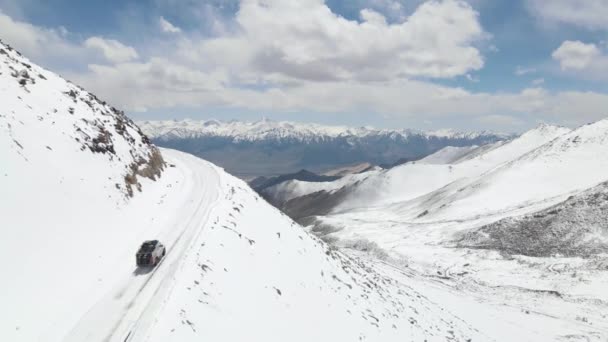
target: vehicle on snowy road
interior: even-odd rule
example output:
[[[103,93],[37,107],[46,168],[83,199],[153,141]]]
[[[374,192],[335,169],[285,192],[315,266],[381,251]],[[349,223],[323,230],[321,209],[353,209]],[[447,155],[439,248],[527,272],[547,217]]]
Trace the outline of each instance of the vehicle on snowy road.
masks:
[[[144,242],[140,247],[136,255],[136,262],[138,267],[145,267],[156,266],[165,255],[166,251],[165,246],[161,244],[158,240],[150,240]]]

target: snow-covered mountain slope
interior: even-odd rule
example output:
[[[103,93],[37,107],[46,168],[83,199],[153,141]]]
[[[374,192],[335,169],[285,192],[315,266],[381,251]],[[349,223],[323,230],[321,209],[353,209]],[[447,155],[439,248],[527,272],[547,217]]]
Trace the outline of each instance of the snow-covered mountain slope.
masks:
[[[476,330],[452,315],[442,313],[442,309],[405,284],[370,270],[366,264],[345,256],[310,236],[291,220],[267,204],[242,182],[223,173],[222,188],[227,190],[216,210],[212,212],[212,222],[193,242],[193,246],[184,260],[182,275],[174,284],[174,289],[163,304],[163,315],[147,317],[155,324],[144,334],[135,333],[134,338],[149,336],[152,341],[176,340],[181,341],[217,340],[224,341],[254,340],[259,341],[327,341],[346,340],[400,341],[404,338],[414,340],[450,340],[485,339]]]
[[[603,218],[605,185],[596,185],[608,179],[608,119],[573,130],[543,125],[509,142],[501,142],[475,149],[446,165],[431,165],[412,162],[371,176],[363,180],[330,193],[321,191],[292,199],[284,205],[287,212],[309,226],[310,230],[335,246],[369,255],[412,275],[413,279],[435,279],[444,287],[454,289],[464,301],[449,299],[441,295],[433,299],[473,307],[479,306],[479,312],[492,308],[512,308],[519,312],[500,315],[501,319],[517,325],[520,336],[510,339],[533,341],[580,340],[604,341],[608,337],[607,310],[608,297],[603,289],[608,277],[608,250]],[[334,209],[321,208],[329,205]]]
[[[603,183],[581,193],[570,197],[565,201],[544,210],[527,215],[515,217],[510,217],[472,231],[467,232],[458,238],[458,245],[462,247],[478,248],[498,250],[512,254],[549,257],[554,256],[589,256],[608,252],[608,183]]]
[[[185,151],[207,159],[225,168],[230,172],[245,179],[250,179],[261,176],[266,177],[292,173],[304,169],[317,173],[323,173],[339,168],[364,163],[379,165],[392,165],[401,160],[418,160],[446,146],[460,146],[483,145],[510,138],[506,135],[487,132],[457,133],[452,131],[428,132],[412,130],[384,130],[365,127],[357,128],[325,126],[312,124],[264,120],[256,122],[223,121],[185,121],[140,122],[142,129],[153,137],[154,142],[161,146]]]
[[[560,127],[542,125],[513,140],[505,142],[499,142],[471,149],[462,153],[455,153],[453,164],[443,164],[438,161],[446,158],[454,149],[438,151],[436,155],[428,156],[435,161],[430,163],[422,161],[411,162],[386,170],[377,170],[349,176],[333,182],[285,182],[269,188],[263,192],[265,198],[295,219],[299,220],[312,215],[323,215],[333,212],[345,212],[359,208],[363,209],[377,206],[392,205],[406,207],[418,204],[407,202],[413,199],[425,195],[433,198],[433,192],[449,185],[457,191],[460,184],[466,184],[485,172],[505,163],[570,130]],[[411,209],[410,213],[418,215],[426,210]],[[406,210],[402,208],[398,211],[402,213]],[[309,223],[309,219],[302,222]]]
[[[9,177],[30,177],[31,187],[43,192],[50,189],[45,189],[47,179],[40,180],[35,174],[22,175],[18,173],[26,165],[34,165],[38,162],[48,163],[49,169],[34,170],[55,175],[57,184],[62,182],[61,176],[65,167],[61,156],[66,153],[74,153],[84,183],[86,178],[102,191],[104,187],[117,187],[129,194],[141,189],[139,180],[143,176],[154,180],[161,174],[164,164],[158,151],[136,125],[121,112],[99,100],[92,94],[33,64],[16,51],[0,42],[0,97],[2,101],[0,109],[0,121],[5,143],[2,147],[3,161],[16,154],[21,157],[9,165],[3,162],[6,182]],[[12,182],[8,182],[6,190],[18,196],[21,191]],[[93,179],[98,169],[108,176],[104,179]],[[45,138],[48,131],[56,132],[57,137],[53,140]]]
[[[448,146],[416,162],[420,164],[451,164],[455,162],[469,154],[480,147],[473,145],[473,146],[459,147]]]
[[[481,332],[410,286],[410,278],[395,272],[375,272],[368,262],[343,255],[309,234],[262,199],[244,183],[210,163],[178,151],[156,149],[123,114],[96,100],[91,94],[34,65],[5,45],[0,44],[0,126],[4,134],[0,135],[0,267],[1,271],[0,340],[5,341],[261,341],[399,341],[408,340],[450,341],[492,340],[490,331]],[[134,253],[142,240],[159,239],[167,246],[167,255],[155,269],[135,268]]]
[[[475,178],[488,171],[512,160],[568,132],[568,129],[561,127],[542,125],[510,141],[497,143],[486,148],[476,149],[457,160],[456,164],[443,165],[412,162],[381,172],[374,176],[368,178],[351,188],[348,195],[335,210],[340,211],[352,208],[373,206],[404,202],[429,193],[458,180]]]
[[[250,186],[257,191],[260,192],[266,189],[282,183],[297,180],[297,181],[314,182],[327,182],[334,181],[340,177],[334,176],[329,176],[319,175],[306,170],[301,170],[297,172],[292,174],[281,175],[276,177],[266,178],[257,178],[249,182]]]
[[[343,188],[354,184],[380,172],[382,169],[372,169],[372,170],[360,173],[348,174],[336,180],[328,182],[318,182],[294,180],[285,181],[270,187],[263,189],[261,192],[268,201],[274,205],[279,207],[286,202],[296,198],[312,194],[321,191],[331,193]]]
[[[368,163],[361,163],[359,164],[351,165],[330,170],[324,173],[323,175],[330,176],[338,176],[342,177],[347,175],[361,173],[367,171],[374,170],[378,170],[383,169],[379,166],[376,166],[372,164]]]
[[[461,183],[454,187],[442,189],[441,199],[432,204],[428,203],[424,206],[429,215],[425,219],[440,219],[465,218],[514,210],[540,203],[546,203],[552,201],[562,201],[571,194],[590,188],[608,179],[605,171],[608,167],[608,120],[604,120],[587,125],[559,137],[536,149],[494,169],[467,184]]]

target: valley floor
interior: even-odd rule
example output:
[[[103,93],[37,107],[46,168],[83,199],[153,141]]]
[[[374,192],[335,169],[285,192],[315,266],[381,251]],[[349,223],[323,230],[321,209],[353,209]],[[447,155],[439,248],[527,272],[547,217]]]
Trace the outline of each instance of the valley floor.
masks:
[[[450,241],[457,233],[483,224],[484,220],[495,221],[496,217],[478,218],[467,220],[438,222],[410,223],[386,217],[386,211],[376,212],[372,208],[358,211],[321,217],[323,225],[329,225],[338,231],[328,235],[345,252],[368,260],[374,264],[377,270],[404,282],[479,330],[490,341],[607,341],[608,337],[608,255],[599,255],[588,258],[544,258],[510,255],[491,250],[460,248]]]

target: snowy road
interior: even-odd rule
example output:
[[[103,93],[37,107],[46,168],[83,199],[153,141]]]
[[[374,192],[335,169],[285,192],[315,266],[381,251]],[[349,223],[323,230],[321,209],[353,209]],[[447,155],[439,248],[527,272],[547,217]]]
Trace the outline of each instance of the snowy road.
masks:
[[[216,202],[219,191],[219,178],[213,167],[199,159],[173,151],[165,150],[163,152],[168,162],[174,164],[181,174],[183,181],[181,188],[189,191],[183,193],[183,204],[178,212],[169,213],[172,217],[158,233],[156,237],[167,246],[167,255],[155,269],[138,269],[133,266],[133,271],[125,273],[110,291],[96,302],[94,306],[83,316],[65,339],[67,341],[145,341],[147,328],[154,322],[154,318],[162,308],[164,300],[172,289],[175,276],[179,270],[183,258],[189,251],[191,244],[205,227],[209,219],[209,214]],[[134,258],[128,258],[129,262],[134,262]],[[133,249],[128,251],[134,253]]]

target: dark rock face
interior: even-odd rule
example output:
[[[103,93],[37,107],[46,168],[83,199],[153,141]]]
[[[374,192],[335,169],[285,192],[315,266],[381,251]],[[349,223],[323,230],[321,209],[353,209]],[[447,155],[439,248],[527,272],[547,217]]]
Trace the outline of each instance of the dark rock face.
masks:
[[[608,183],[604,183],[583,193],[545,210],[518,218],[508,218],[466,233],[458,237],[456,243],[459,247],[497,250],[509,254],[517,254],[538,257],[565,256],[572,257],[576,256],[585,257],[608,252]]]
[[[339,176],[327,176],[319,175],[309,171],[305,170],[300,170],[299,172],[268,178],[264,177],[260,177],[255,179],[249,183],[252,188],[257,191],[261,193],[265,189],[281,183],[286,181],[295,180],[311,182],[330,182],[336,180],[340,178]]]

